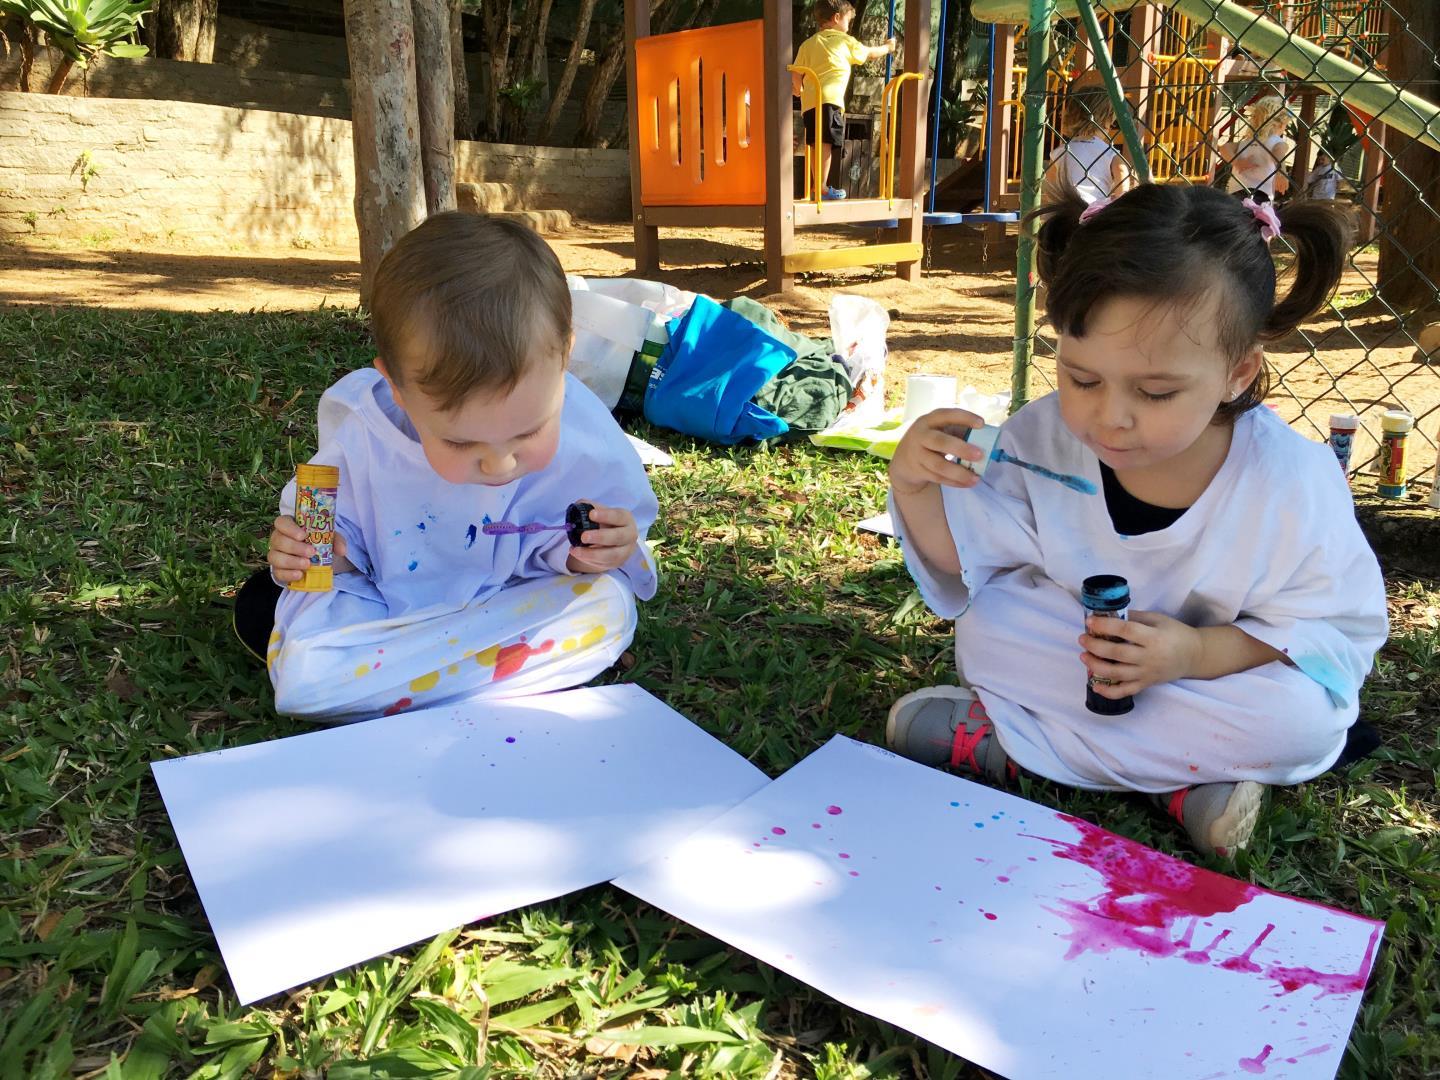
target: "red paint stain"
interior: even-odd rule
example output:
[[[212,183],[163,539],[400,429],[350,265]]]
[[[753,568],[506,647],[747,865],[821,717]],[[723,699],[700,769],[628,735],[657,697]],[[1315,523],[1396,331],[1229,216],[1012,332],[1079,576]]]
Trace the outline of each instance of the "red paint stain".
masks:
[[[1219,932],[1205,949],[1188,951],[1182,954],[1182,958],[1193,964],[1209,963],[1211,959],[1211,953],[1231,932],[1228,928]]]
[[[401,712],[410,707],[414,703],[410,697],[403,697],[385,709],[383,715],[387,716],[391,716]]]
[[[1273,964],[1265,968],[1265,977],[1277,981],[1283,995],[1311,985],[1321,990],[1319,997],[1335,994],[1356,993],[1363,991],[1368,980],[1381,930],[1377,925],[1372,931],[1365,953],[1356,971],[1352,973],[1332,973],[1320,972],[1308,967],[1289,967]]]
[[[554,646],[553,639],[534,647],[523,641],[502,647],[497,651],[493,681],[497,681],[518,673],[532,656],[549,652]]]
[[[1241,1068],[1252,1074],[1260,1074],[1266,1071],[1265,1061],[1273,1050],[1273,1046],[1266,1044],[1257,1056],[1253,1058],[1241,1058],[1238,1063]]]

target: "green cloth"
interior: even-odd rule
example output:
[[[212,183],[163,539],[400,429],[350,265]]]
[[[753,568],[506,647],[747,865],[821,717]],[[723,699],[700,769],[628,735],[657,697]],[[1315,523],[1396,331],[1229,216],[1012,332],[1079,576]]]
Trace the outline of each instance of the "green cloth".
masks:
[[[829,338],[815,339],[788,330],[770,309],[746,296],[726,302],[723,306],[740,315],[796,352],[797,359],[781,371],[752,399],[755,404],[779,416],[789,424],[787,439],[803,438],[827,428],[840,416],[853,391],[844,365],[833,357],[833,344]]]

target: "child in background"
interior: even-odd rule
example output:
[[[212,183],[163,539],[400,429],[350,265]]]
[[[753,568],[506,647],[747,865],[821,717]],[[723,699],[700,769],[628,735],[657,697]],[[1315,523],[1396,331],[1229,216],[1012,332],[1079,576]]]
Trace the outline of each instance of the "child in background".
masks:
[[[817,33],[802,43],[797,53],[795,65],[813,70],[820,82],[818,96],[814,80],[792,72],[792,92],[801,97],[805,132],[805,150],[807,161],[813,157],[817,103],[820,109],[822,132],[820,175],[825,199],[844,199],[848,192],[829,183],[833,150],[844,145],[844,116],[845,100],[852,66],[894,53],[897,41],[892,37],[879,46],[866,46],[848,34],[857,12],[850,0],[816,0],[813,11],[819,28]]]
[[[909,428],[890,463],[892,513],[909,567],[931,609],[954,622],[960,687],[935,687],[903,697],[890,711],[886,740],[898,753],[929,764],[961,768],[1002,782],[1022,768],[1076,788],[1154,793],[1180,822],[1201,852],[1222,854],[1246,846],[1258,815],[1264,785],[1299,784],[1337,763],[1358,713],[1358,691],[1388,630],[1381,570],[1355,520],[1349,489],[1326,444],[1305,439],[1262,404],[1268,385],[1261,342],[1284,336],[1323,304],[1340,277],[1348,239],[1342,217],[1331,205],[1304,201],[1281,211],[1205,187],[1141,185],[1107,206],[1072,195],[1039,211],[1038,250],[1048,316],[1057,331],[1058,391],[1022,407],[1002,428],[999,447],[1023,459],[1087,478],[1104,494],[1086,495],[1003,464],[991,464],[983,479],[955,460],[976,461],[980,451],[954,432],[983,422],[963,409],[936,409]],[[1100,573],[1126,577],[1134,601],[1128,620],[1082,616],[1081,582]],[[1270,240],[1282,232],[1296,253],[1293,285],[1278,302]],[[1135,697],[1127,715],[1102,717],[1085,709],[1086,680],[1102,698]]]
[[[1278,97],[1265,97],[1246,108],[1242,121],[1244,136],[1219,147],[1219,155],[1230,167],[1229,191],[1233,194],[1259,194],[1269,201],[1285,196],[1290,188],[1285,169],[1295,145],[1284,135],[1290,119],[1284,100]]]
[[[451,211],[431,218],[396,243],[377,269],[370,306],[378,354],[374,366],[350,373],[325,392],[319,406],[320,448],[311,461],[340,468],[334,589],[320,594],[286,590],[279,598],[266,656],[279,711],[317,720],[359,719],[473,696],[513,696],[565,688],[585,682],[614,662],[635,633],[635,599],[653,596],[657,576],[643,540],[658,507],[639,458],[603,404],[565,369],[572,338],[570,289],[554,252],[529,228],[497,218]],[[267,557],[277,584],[299,580],[311,552],[294,517],[294,483],[283,494]],[[488,522],[559,523],[576,500],[591,502],[594,525],[573,548],[562,531],[486,536]]]
[[[1307,198],[1325,200],[1333,200],[1337,198],[1341,175],[1330,154],[1322,150],[1317,152],[1316,162],[1306,179],[1305,192]]]
[[[1044,195],[1047,200],[1056,201],[1066,189],[1072,189],[1088,204],[1116,197],[1130,187],[1132,176],[1128,164],[1113,143],[1112,134],[1116,120],[1113,106],[1104,85],[1077,81],[1067,93],[1062,119],[1062,131],[1066,139],[1053,150],[1044,178]]]

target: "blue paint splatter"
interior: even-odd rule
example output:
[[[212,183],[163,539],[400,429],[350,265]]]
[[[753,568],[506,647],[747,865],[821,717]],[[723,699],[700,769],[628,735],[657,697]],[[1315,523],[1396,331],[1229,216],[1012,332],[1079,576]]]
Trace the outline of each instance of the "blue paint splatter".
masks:
[[[482,519],[482,524],[487,525],[492,524],[492,520],[488,514],[485,514]]]
[[[398,536],[402,535],[402,530],[396,529],[393,534],[394,536]]]
[[[418,566],[418,561],[414,560],[411,560],[408,565],[408,570],[412,572],[416,570]]]
[[[417,524],[417,528],[421,531],[425,531],[426,527],[426,523],[422,521]]]
[[[982,829],[985,827],[983,822],[977,822],[979,821],[973,823],[976,828]]]
[[[992,460],[1016,465],[1043,477],[1059,483],[1077,492],[1092,495],[1097,494],[1097,488],[1092,482],[1082,477],[1060,473],[1015,457],[997,447],[991,455]]]
[[[951,801],[949,805],[952,807],[959,807],[960,803],[957,801]]]
[[[472,548],[477,536],[477,526],[473,523],[469,525],[466,534],[466,549]]]

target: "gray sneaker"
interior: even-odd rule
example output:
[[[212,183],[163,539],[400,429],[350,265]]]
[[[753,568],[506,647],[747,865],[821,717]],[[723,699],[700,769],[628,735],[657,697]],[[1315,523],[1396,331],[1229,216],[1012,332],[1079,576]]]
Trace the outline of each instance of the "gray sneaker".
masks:
[[[886,730],[886,744],[895,753],[923,764],[971,773],[1001,784],[1015,776],[1017,770],[1001,746],[983,705],[969,687],[939,686],[927,688],[905,695],[890,709]]]
[[[1180,789],[1172,793],[1155,796],[1167,812],[1184,827],[1193,845],[1203,854],[1228,856],[1248,845],[1262,808],[1266,786],[1253,780],[1230,783],[1210,783]]]

